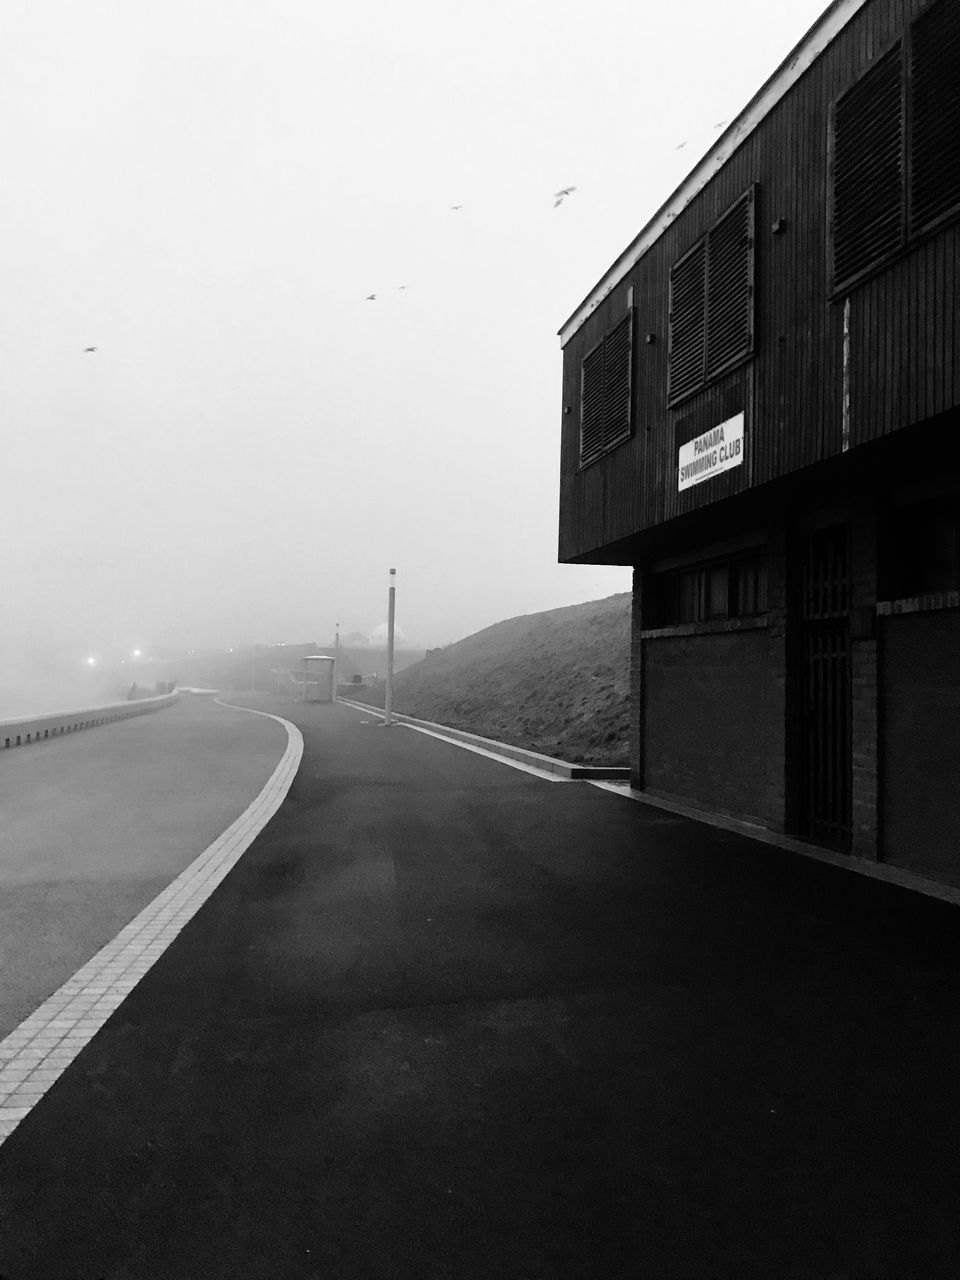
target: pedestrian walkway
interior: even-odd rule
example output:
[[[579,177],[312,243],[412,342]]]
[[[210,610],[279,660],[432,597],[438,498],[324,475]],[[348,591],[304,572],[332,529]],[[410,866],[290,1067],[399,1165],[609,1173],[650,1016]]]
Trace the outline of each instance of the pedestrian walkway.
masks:
[[[284,804],[197,913],[0,1149],[0,1273],[8,1280],[141,1280],[302,1277],[372,1280],[512,1277],[669,1280],[955,1277],[960,1237],[953,1193],[960,1167],[957,909],[579,783],[548,782],[407,728],[386,728],[349,707],[276,704],[304,733],[304,758]]]

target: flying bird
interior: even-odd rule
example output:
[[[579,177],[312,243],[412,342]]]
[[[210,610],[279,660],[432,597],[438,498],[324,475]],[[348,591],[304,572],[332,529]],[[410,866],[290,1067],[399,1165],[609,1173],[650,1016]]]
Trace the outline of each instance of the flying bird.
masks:
[[[91,346],[84,349],[84,353],[94,353],[99,349],[95,346]]]
[[[406,285],[400,285],[402,286],[398,286],[398,291],[404,291],[409,287]]]
[[[463,208],[463,204],[458,204],[449,207],[451,211],[458,211]]]
[[[684,148],[687,144],[686,140],[676,146],[674,150],[679,150]]]
[[[554,207],[555,208],[562,204],[565,198],[578,189],[574,186],[570,186],[561,189],[553,195],[555,200]]]
[[[371,301],[376,300],[376,293],[371,294],[366,296],[364,300]]]
[[[716,129],[726,126],[729,121],[723,120],[715,123],[713,127]]]

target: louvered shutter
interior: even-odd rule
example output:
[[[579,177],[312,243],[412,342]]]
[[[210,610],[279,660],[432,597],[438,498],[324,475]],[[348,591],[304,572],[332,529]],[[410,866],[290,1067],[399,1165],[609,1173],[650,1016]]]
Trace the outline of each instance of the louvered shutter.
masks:
[[[839,99],[835,110],[833,172],[833,272],[835,286],[847,281],[899,249],[903,239],[903,147],[902,104],[903,82],[900,45],[896,46]]]
[[[627,315],[583,360],[581,375],[581,411],[580,466],[586,465],[629,436],[631,428],[632,354],[633,313],[631,309]]]
[[[583,361],[581,379],[581,419],[580,464],[584,465],[594,460],[602,454],[604,446],[603,410],[604,406],[604,345],[602,341]]]
[[[911,195],[912,230],[918,230],[933,222],[960,202],[960,4],[955,0],[940,0],[913,23],[910,52],[911,94],[910,126],[912,146]]]
[[[707,337],[706,370],[707,378],[712,378],[737,360],[750,353],[753,346],[753,253],[753,191],[741,198],[711,231],[707,239]]]
[[[630,434],[631,382],[632,313],[629,313],[606,338],[604,345],[604,449],[610,449]]]
[[[706,281],[706,243],[702,240],[686,255],[675,264],[670,274],[669,401],[674,402],[701,385],[704,379]]]

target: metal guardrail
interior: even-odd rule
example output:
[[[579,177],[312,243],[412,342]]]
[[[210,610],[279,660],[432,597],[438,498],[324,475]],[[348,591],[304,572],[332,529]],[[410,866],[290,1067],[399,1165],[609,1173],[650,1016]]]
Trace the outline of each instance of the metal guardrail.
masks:
[[[0,721],[0,743],[5,748],[25,745],[60,735],[125,719],[159,710],[173,704],[179,695],[174,693],[35,716]]]

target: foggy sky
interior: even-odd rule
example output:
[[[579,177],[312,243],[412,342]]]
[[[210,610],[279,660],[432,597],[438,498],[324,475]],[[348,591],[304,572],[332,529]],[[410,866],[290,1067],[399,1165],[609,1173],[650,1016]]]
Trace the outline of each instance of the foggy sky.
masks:
[[[309,0],[174,0],[159,6],[139,0],[7,0],[0,14],[0,332],[4,445],[0,484],[3,644],[109,653],[131,648],[331,639],[333,627],[368,631],[386,616],[387,568],[398,567],[398,622],[412,642],[442,645],[503,618],[627,590],[627,570],[556,565],[560,404],[559,326],[695,162],[818,16],[823,2],[582,0],[373,0],[345,5]],[[567,184],[578,190],[557,210],[551,195]]]

